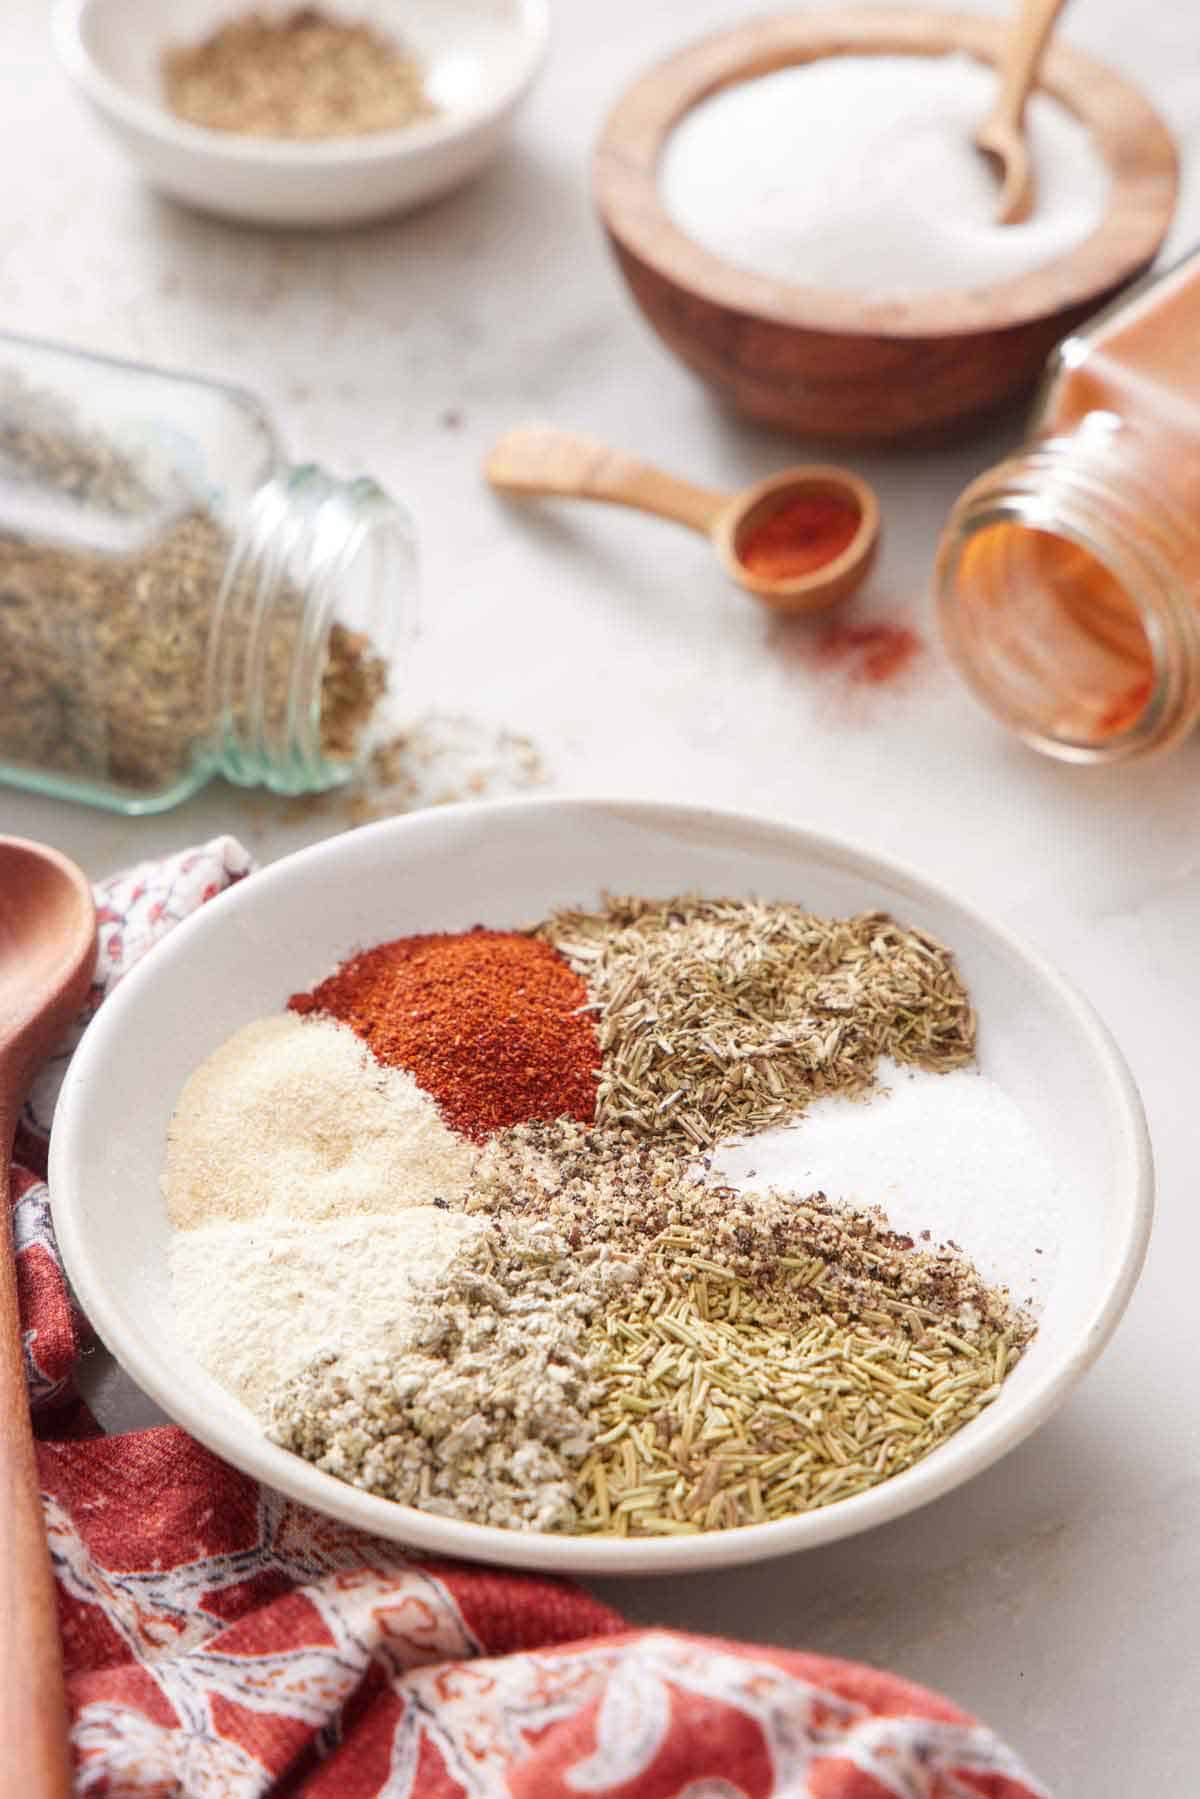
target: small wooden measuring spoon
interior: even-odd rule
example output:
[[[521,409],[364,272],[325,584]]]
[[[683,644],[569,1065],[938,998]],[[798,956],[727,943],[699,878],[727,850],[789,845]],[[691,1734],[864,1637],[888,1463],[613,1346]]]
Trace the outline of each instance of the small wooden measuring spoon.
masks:
[[[1033,210],[1034,182],[1031,161],[1023,124],[1025,108],[1055,22],[1066,0],[1022,0],[1001,65],[1000,87],[993,108],[975,134],[974,145],[994,166],[1002,185],[995,218],[999,224],[1024,223]]]
[[[35,1463],[15,1279],[15,1256],[10,1239],[0,1255],[0,1799],[69,1799],[72,1786],[56,1601]],[[10,1153],[19,1112],[34,1075],[80,1007],[88,990],[96,954],[96,922],[90,886],[82,873],[56,851],[23,840],[0,837],[0,1229],[11,1231]]]
[[[796,465],[733,495],[699,487],[585,437],[536,425],[511,431],[494,446],[485,464],[486,479],[502,493],[591,499],[627,506],[678,522],[709,537],[728,576],[776,611],[798,613],[825,608],[843,600],[860,585],[875,558],[880,528],[879,505],[873,490],[861,478],[835,465]],[[834,496],[850,503],[859,517],[853,538],[839,554],[806,573],[782,577],[755,573],[740,558],[739,551],[752,530],[774,515],[789,499],[805,494]]]

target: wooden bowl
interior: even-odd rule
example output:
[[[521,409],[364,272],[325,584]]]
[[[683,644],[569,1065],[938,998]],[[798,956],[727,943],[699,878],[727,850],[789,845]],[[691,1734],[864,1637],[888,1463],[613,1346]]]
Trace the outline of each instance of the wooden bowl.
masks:
[[[823,437],[875,440],[937,434],[992,410],[1033,384],[1054,343],[1153,261],[1173,215],[1178,175],[1174,142],[1159,116],[1137,90],[1091,56],[1052,44],[1044,59],[1039,84],[1084,123],[1112,173],[1106,212],[1094,232],[1067,253],[1025,275],[988,286],[876,301],[862,294],[797,285],[735,268],[697,245],[670,220],[658,192],[657,169],[665,141],[686,112],[727,85],[834,54],[936,55],[958,50],[995,65],[1007,37],[1007,23],[966,14],[872,8],[783,15],[749,22],[694,44],[647,72],[617,102],[596,149],[594,180],[598,208],[625,279],[645,317],[670,349],[738,410],[765,424]]]

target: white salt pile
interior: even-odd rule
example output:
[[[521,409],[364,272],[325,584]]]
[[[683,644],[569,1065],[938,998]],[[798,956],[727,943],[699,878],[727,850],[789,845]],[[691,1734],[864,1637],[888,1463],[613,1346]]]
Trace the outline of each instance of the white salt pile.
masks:
[[[446,1125],[433,1099],[404,1070],[381,1067],[350,1028],[326,1019],[285,1014],[256,1021],[234,1034],[195,1071],[183,1089],[169,1127],[163,1188],[172,1224],[185,1231],[217,1220],[246,1220],[267,1216],[317,1220],[396,1212],[442,1199],[452,1204],[464,1195],[474,1161],[473,1147]]]
[[[943,289],[982,288],[1026,273],[1066,253],[1093,230],[1103,215],[1109,174],[1085,127],[1060,103],[1042,91],[1034,95],[1025,113],[1037,188],[1033,216],[1021,225],[996,225],[997,177],[972,144],[972,136],[995,100],[996,72],[967,56],[857,55],[818,59],[728,87],[688,112],[668,140],[659,172],[660,197],[683,233],[731,265],[790,282],[896,298]]]
[[[1008,1286],[1015,1300],[1041,1310],[1052,1284],[1060,1230],[1062,1180],[1047,1150],[1016,1103],[992,1080],[971,1068],[940,1074],[882,1063],[878,1075],[884,1090],[857,1100],[835,1095],[816,1101],[796,1124],[767,1131],[743,1142],[721,1144],[714,1153],[710,1176],[749,1191],[774,1187],[806,1194],[820,1189],[832,1201],[885,1211],[893,1228],[916,1237],[927,1231],[933,1243],[952,1241],[966,1253],[988,1280]]]
[[[442,1274],[461,1245],[484,1227],[474,1218],[432,1207],[417,1207],[393,1215],[356,1217],[337,1223],[288,1223],[272,1217],[259,1223],[223,1223],[175,1233],[169,1246],[172,1287],[180,1335],[210,1373],[266,1421],[268,1395],[320,1354],[393,1358],[411,1345],[411,1303],[418,1286]]]

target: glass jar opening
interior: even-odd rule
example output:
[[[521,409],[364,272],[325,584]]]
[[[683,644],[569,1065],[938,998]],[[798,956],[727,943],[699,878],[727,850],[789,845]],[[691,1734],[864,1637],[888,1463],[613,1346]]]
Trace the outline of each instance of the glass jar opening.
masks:
[[[416,580],[413,541],[405,516],[380,488],[366,478],[343,484],[312,465],[285,470],[256,494],[227,572],[208,666],[213,715],[221,721],[221,769],[230,779],[288,793],[320,791],[344,783],[359,769],[387,722],[386,696],[397,667],[396,653],[412,630]]]
[[[307,573],[314,611],[308,654],[297,666],[291,726],[295,743],[324,783],[337,783],[359,768],[392,722],[396,683],[402,678],[404,654],[415,631],[416,550],[405,516],[376,483],[362,477],[343,486],[324,487],[313,521]],[[325,483],[318,470],[296,471],[300,480]]]
[[[1138,571],[1081,534],[1024,518],[1019,508],[997,507],[989,519],[978,519],[944,549],[939,566],[939,598],[946,645],[977,694],[1000,719],[1036,746],[1062,758],[1081,761],[1115,760],[1148,746],[1165,727],[1169,701],[1163,676],[1164,621],[1159,610],[1146,600]]]

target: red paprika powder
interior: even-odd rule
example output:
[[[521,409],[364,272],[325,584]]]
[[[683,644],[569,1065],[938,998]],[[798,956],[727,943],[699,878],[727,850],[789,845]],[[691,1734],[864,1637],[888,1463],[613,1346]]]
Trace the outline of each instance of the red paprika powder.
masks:
[[[750,573],[768,579],[796,578],[811,573],[833,561],[848,548],[860,526],[862,515],[855,503],[843,494],[817,491],[799,492],[759,523],[752,526],[736,547],[738,559]]]
[[[851,682],[861,685],[882,686],[907,673],[922,651],[922,640],[909,626],[884,621],[856,624],[836,623],[826,628],[814,646],[812,660],[820,667],[842,666]]]
[[[476,1142],[509,1125],[567,1116],[586,1123],[594,1120],[600,1051],[591,1015],[578,1010],[589,1002],[587,987],[552,946],[524,935],[477,928],[465,933],[420,935],[389,941],[357,954],[310,992],[293,995],[288,1007],[299,1014],[322,1013],[348,1025],[367,1042],[379,1062],[403,1068],[437,1101],[448,1124]]]

